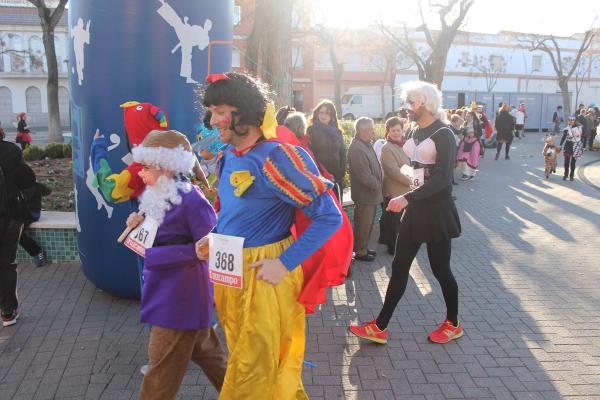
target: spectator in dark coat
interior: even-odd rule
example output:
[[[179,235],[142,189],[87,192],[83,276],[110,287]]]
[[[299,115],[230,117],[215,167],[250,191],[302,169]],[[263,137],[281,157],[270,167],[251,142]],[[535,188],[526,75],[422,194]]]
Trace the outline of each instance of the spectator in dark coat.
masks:
[[[46,253],[35,240],[31,237],[26,229],[34,222],[39,221],[41,214],[42,200],[42,196],[46,196],[50,194],[52,190],[43,184],[36,181],[36,177],[34,171],[27,164],[23,164],[17,172],[17,179],[26,188],[20,191],[22,198],[25,203],[28,212],[24,216],[23,220],[24,226],[23,231],[20,238],[19,243],[34,260],[35,267],[40,267],[48,262]]]
[[[13,143],[4,140],[4,132],[0,131],[0,191],[0,237],[0,314],[3,326],[9,326],[16,323],[18,316],[18,303],[16,291],[17,285],[17,274],[16,255],[19,239],[23,225],[18,199],[18,191],[25,188],[17,181],[17,172],[24,163],[21,149]]]
[[[307,132],[310,138],[310,147],[318,163],[322,164],[334,177],[334,192],[340,203],[342,202],[343,184],[346,167],[346,147],[338,123],[336,111],[334,104],[328,100],[323,100],[314,108],[312,117]]]
[[[376,252],[367,248],[373,225],[377,206],[383,201],[382,188],[382,169],[372,145],[372,140],[374,136],[374,124],[371,118],[362,117],[355,121],[355,129],[356,133],[350,145],[348,152],[352,199],[354,203],[354,243],[355,259],[362,261],[375,261]]]
[[[513,140],[513,133],[515,125],[515,120],[509,112],[509,105],[504,103],[499,111],[495,121],[495,126],[497,133],[496,139],[497,141],[497,152],[494,160],[498,160],[503,144],[505,145],[505,158],[506,160],[510,159],[509,154],[511,144]]]

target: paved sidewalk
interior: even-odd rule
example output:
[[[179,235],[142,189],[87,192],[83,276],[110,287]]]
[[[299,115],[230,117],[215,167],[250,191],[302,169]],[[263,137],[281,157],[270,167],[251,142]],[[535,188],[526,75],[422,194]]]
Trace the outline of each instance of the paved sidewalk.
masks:
[[[372,320],[380,309],[390,271],[391,259],[380,244],[375,247],[382,253],[375,263],[356,263],[346,284],[331,291],[322,310],[309,317],[306,359],[317,367],[304,366],[304,383],[312,399],[557,399],[561,398],[600,399],[600,192],[579,180],[562,182],[562,168],[547,180],[543,177],[542,134],[528,134],[526,139],[514,142],[510,160],[495,161],[489,148],[475,181],[461,182],[455,192],[463,226],[463,236],[454,242],[452,264],[460,289],[460,314],[467,335],[445,346],[428,343],[425,335],[445,316],[442,295],[428,267],[425,251],[421,251],[411,271],[411,281],[390,325],[390,343],[386,346],[364,343],[346,333],[349,322]],[[20,266],[19,291],[22,317],[14,327],[0,328],[0,399],[136,399],[142,379],[137,370],[145,362],[148,328],[138,323],[138,302],[115,298],[94,288],[83,276],[76,264],[62,264],[36,269],[29,265]],[[186,375],[179,399],[216,399],[216,393],[195,365]],[[599,157],[600,153],[585,153],[580,165]]]

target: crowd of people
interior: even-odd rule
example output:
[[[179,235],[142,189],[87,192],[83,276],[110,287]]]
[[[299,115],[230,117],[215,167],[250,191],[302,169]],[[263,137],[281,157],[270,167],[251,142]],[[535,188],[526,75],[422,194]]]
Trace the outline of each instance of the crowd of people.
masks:
[[[402,112],[385,120],[385,139],[375,141],[375,121],[365,116],[354,121],[354,135],[347,147],[334,104],[327,99],[317,103],[309,117],[286,106],[275,112],[267,85],[242,73],[210,74],[198,96],[207,113],[194,146],[183,133],[169,129],[165,114],[153,104],[135,102],[136,109],[149,108],[142,121],[124,119],[134,162],[121,172],[112,170],[106,156],[107,141],[98,132],[93,139],[90,159],[102,195],[113,204],[135,200],[140,208],[126,219],[127,232],[142,229],[152,232],[154,241],[145,244],[141,284],[140,320],[151,326],[148,350],[149,361],[141,388],[141,399],[175,399],[190,360],[198,364],[223,399],[307,399],[301,377],[306,338],[306,315],[325,302],[325,289],[343,283],[352,261],[373,262],[378,254],[369,245],[378,206],[382,209],[379,241],[393,257],[391,274],[382,308],[372,321],[349,325],[349,332],[363,339],[382,344],[387,343],[389,322],[407,287],[410,268],[421,246],[425,244],[432,273],[439,283],[446,306],[444,320],[427,335],[430,342],[444,344],[465,335],[458,311],[459,288],[451,267],[452,240],[461,235],[461,223],[452,193],[457,170],[461,181],[473,181],[487,147],[496,146],[495,160],[509,160],[513,137],[524,138],[525,105],[500,104],[492,123],[480,103],[453,110],[442,109],[442,93],[432,84],[421,81],[406,82],[401,89]],[[18,316],[16,249],[24,227],[32,218],[25,219],[17,199],[36,183],[27,172],[21,149],[3,139],[0,143],[0,184],[9,189],[0,198],[1,245],[0,304],[4,326],[15,324]],[[573,180],[576,163],[587,143],[591,149],[599,119],[596,110],[581,108],[576,116],[565,118],[559,107],[553,117],[554,135],[548,135],[543,148],[546,177],[556,170],[556,156],[562,151],[565,158],[563,179]],[[352,227],[341,206],[348,174],[354,208]],[[214,309],[226,337],[227,356],[214,328]],[[19,121],[20,133],[28,131],[25,115]],[[219,281],[220,271],[227,271],[227,278]]]

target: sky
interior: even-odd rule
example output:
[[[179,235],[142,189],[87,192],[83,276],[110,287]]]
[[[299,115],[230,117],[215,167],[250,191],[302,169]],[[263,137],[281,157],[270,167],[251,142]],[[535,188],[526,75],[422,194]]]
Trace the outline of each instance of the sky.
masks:
[[[476,0],[469,12],[464,30],[483,33],[496,33],[501,30],[528,33],[551,34],[558,36],[568,36],[585,31],[597,17],[596,26],[600,26],[600,0]],[[324,15],[328,24],[361,27],[382,19],[387,25],[405,21],[409,26],[420,26],[420,18],[418,13],[417,0],[313,0],[313,6],[318,13]],[[438,19],[437,14],[430,13],[425,16],[432,28]],[[423,4],[427,5],[430,0],[424,0]]]

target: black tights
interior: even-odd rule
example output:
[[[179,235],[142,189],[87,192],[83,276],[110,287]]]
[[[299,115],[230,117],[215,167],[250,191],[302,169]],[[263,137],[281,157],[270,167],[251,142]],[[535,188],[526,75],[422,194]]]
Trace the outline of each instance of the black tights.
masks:
[[[397,305],[404,293],[407,285],[410,269],[413,261],[422,243],[413,243],[402,240],[398,240],[396,244],[396,251],[392,266],[392,275],[389,282],[383,307],[376,321],[378,327],[383,330],[387,327]],[[451,248],[451,239],[446,241],[431,243],[427,243],[427,250],[429,261],[433,274],[440,284],[447,309],[447,319],[451,321],[455,326],[458,322],[458,286],[450,268]]]
[[[565,179],[568,175],[570,178],[574,178],[574,175],[576,163],[576,159],[572,156],[564,156],[564,175]]]
[[[42,249],[34,239],[29,235],[27,231],[22,231],[20,238],[19,243],[28,254],[32,257],[34,257],[42,253]]]
[[[511,143],[512,142],[508,142],[506,143],[505,144],[505,155],[508,156],[509,154]],[[504,143],[498,142],[497,145],[497,156],[500,154],[503,144]]]

